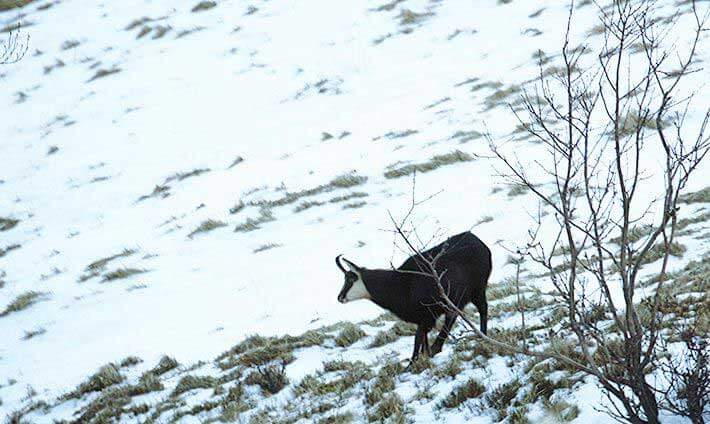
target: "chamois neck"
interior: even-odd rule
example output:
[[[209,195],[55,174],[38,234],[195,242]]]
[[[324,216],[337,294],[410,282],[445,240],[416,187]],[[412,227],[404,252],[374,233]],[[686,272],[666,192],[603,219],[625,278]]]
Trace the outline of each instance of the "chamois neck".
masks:
[[[394,270],[380,269],[364,269],[361,271],[362,279],[371,297],[372,301],[382,307],[395,313],[406,308],[407,302],[409,298],[410,285],[406,274]]]

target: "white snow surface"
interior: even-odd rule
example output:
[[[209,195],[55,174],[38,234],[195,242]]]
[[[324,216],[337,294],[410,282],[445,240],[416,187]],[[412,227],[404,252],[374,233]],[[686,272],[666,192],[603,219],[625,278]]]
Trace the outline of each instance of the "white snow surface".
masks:
[[[0,67],[0,216],[21,220],[15,228],[0,233],[0,246],[21,245],[0,258],[0,309],[28,290],[45,293],[41,301],[24,310],[0,318],[0,417],[20,406],[29,385],[47,398],[64,394],[101,365],[134,354],[152,365],[165,353],[185,364],[210,359],[249,335],[293,334],[342,320],[357,321],[374,317],[382,311],[369,301],[341,305],[335,300],[343,278],[332,260],[339,253],[366,267],[387,267],[405,260],[405,254],[393,248],[388,211],[400,217],[409,207],[412,178],[387,179],[382,174],[395,162],[417,163],[456,150],[479,156],[474,161],[445,166],[417,177],[417,196],[441,193],[418,208],[418,222],[424,234],[442,228],[447,235],[469,230],[486,215],[494,219],[472,230],[493,249],[495,282],[510,274],[505,247],[524,239],[537,204],[531,195],[509,198],[484,137],[460,144],[457,131],[489,131],[494,139],[508,139],[517,122],[504,105],[487,111],[482,102],[491,90],[471,90],[470,78],[512,85],[527,81],[537,74],[534,51],[559,52],[568,8],[560,1],[404,1],[391,10],[377,11],[382,2],[316,0],[220,1],[211,10],[191,12],[196,1],[128,0],[110,2],[62,0],[41,11],[44,0],[0,14],[0,25],[22,22],[21,37],[29,35],[29,52],[20,62]],[[295,213],[298,202],[273,208],[274,220],[251,232],[233,232],[235,226],[259,215],[259,207],[249,206],[233,215],[228,210],[240,201],[281,198],[285,193],[314,188],[349,172],[368,178],[364,184],[304,198],[326,203]],[[137,252],[108,262],[105,272],[127,267],[147,270],[130,278],[103,282],[100,276],[79,282],[88,264],[131,248]],[[586,33],[596,22],[595,6],[578,8],[572,36],[576,43],[594,42]],[[171,176],[197,169],[210,169],[201,175],[168,182],[170,196],[137,201]],[[364,207],[346,209],[329,199],[352,192],[367,192]],[[318,358],[304,351],[303,369],[292,370],[295,380],[319,366]],[[601,397],[591,382],[576,396],[579,402],[597,403]],[[409,26],[399,23],[403,9],[432,14]],[[222,220],[227,226],[188,237],[206,219]],[[153,39],[155,30],[137,39],[143,25],[171,27],[163,37]],[[691,182],[691,189],[707,185],[710,174],[706,165]],[[608,418],[584,407],[578,422]],[[693,76],[706,103],[705,71]],[[520,145],[522,155],[538,155],[540,145]],[[129,23],[143,17],[155,19],[127,31]],[[47,332],[23,341],[24,332],[40,328]],[[99,69],[121,71],[90,81]],[[385,135],[409,130],[417,131],[403,138]],[[273,243],[279,246],[254,254],[254,249]],[[66,40],[78,40],[77,47],[62,49]],[[409,343],[402,345],[402,356],[409,354]],[[180,31],[202,28],[179,38]],[[229,168],[237,156],[245,160]],[[421,423],[437,418],[421,415]],[[334,136],[322,141],[324,131]]]

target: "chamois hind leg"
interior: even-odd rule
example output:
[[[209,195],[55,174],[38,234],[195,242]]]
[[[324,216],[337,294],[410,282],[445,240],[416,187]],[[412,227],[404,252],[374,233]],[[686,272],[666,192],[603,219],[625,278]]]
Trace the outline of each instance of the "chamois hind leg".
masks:
[[[413,361],[416,360],[421,350],[422,337],[423,331],[422,326],[418,326],[414,337],[414,348],[411,360]]]
[[[429,329],[424,329],[423,331],[422,348],[422,352],[425,356],[430,357],[432,356],[431,353],[430,347],[428,341],[428,335]]]
[[[474,299],[474,303],[479,311],[480,323],[480,329],[483,334],[487,334],[488,309],[488,306],[486,298],[485,292],[480,296],[479,296]]]
[[[444,343],[450,333],[450,331],[457,317],[456,314],[446,314],[444,323],[440,331],[431,348],[431,355],[433,356],[440,352],[441,352]]]

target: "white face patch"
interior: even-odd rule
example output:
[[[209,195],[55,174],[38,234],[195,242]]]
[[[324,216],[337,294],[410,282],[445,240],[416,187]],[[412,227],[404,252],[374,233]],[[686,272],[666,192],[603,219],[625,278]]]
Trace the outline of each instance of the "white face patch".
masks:
[[[352,301],[362,299],[370,299],[371,297],[368,291],[359,274],[357,274],[358,278],[353,284],[349,291],[347,293],[345,297],[345,301]]]

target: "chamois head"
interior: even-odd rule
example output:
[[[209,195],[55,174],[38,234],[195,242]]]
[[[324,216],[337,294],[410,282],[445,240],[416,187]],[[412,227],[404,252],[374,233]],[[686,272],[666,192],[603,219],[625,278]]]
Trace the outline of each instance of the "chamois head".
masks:
[[[362,268],[344,258],[342,260],[346,264],[349,269],[346,269],[341,262],[342,255],[338,255],[335,259],[336,264],[340,270],[344,273],[344,284],[338,296],[338,301],[342,303],[360,299],[369,299],[371,297],[362,279]]]

